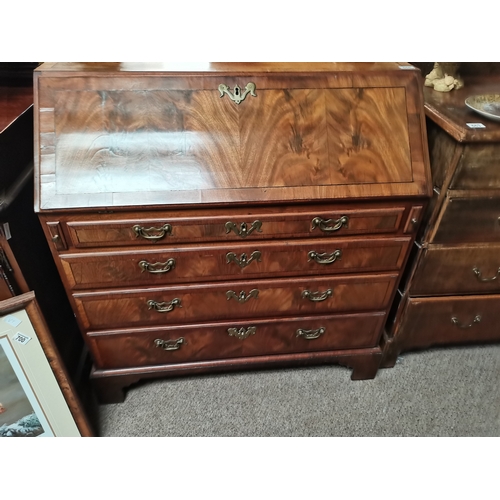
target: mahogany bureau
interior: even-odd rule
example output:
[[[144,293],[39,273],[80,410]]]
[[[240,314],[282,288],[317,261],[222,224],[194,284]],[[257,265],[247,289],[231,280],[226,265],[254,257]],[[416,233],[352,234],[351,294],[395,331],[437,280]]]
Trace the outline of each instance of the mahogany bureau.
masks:
[[[444,94],[425,87],[424,93],[426,114],[428,118],[429,149],[434,188],[434,196],[424,217],[406,273],[406,278],[402,280],[392,316],[387,329],[387,342],[384,354],[383,366],[393,366],[399,353],[410,350],[441,346],[500,341],[498,315],[500,311],[500,123],[484,118],[467,107],[464,100],[470,95],[500,94],[500,76],[482,76],[468,79],[462,89]]]
[[[91,376],[101,402],[123,401],[125,387],[142,379],[219,371],[335,362],[353,368],[352,379],[374,378],[382,358],[381,343],[383,328],[431,188],[420,71],[410,65],[391,63],[211,63],[192,65],[129,63],[45,63],[35,71],[36,209],[94,363]]]

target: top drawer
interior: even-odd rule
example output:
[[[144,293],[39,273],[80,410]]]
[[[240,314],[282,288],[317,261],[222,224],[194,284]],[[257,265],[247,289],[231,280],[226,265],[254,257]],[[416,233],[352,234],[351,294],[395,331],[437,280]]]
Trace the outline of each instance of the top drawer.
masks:
[[[494,144],[467,144],[464,148],[463,152],[458,162],[454,176],[450,186],[453,189],[475,190],[476,189],[500,189],[500,177],[499,173],[500,165],[500,144],[496,143]]]
[[[447,196],[443,205],[438,223],[430,240],[434,243],[446,244],[487,242],[496,243],[500,242],[500,196],[491,196],[469,197],[468,193],[451,191]]]
[[[363,208],[329,207],[322,206],[294,207],[293,211],[288,207],[247,210],[181,212],[154,212],[93,215],[89,214],[56,217],[41,216],[45,223],[58,250],[69,248],[115,247],[135,245],[153,245],[159,242],[163,244],[255,240],[282,238],[328,237],[354,235],[396,233],[401,230],[403,223],[409,216],[404,214],[407,207],[401,206],[383,206]]]

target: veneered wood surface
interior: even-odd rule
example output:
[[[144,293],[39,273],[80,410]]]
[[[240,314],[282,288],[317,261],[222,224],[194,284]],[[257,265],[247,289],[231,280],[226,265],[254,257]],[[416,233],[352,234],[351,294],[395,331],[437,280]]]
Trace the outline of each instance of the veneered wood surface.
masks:
[[[433,345],[444,345],[487,342],[500,340],[500,330],[498,326],[498,312],[500,308],[500,295],[474,295],[459,297],[455,296],[430,298],[410,298],[407,303],[402,326],[405,335],[397,339],[401,350],[429,347]],[[474,322],[475,317],[479,315],[481,320]],[[451,318],[456,318],[457,324],[453,323]]]
[[[451,189],[464,190],[500,189],[500,143],[494,143],[466,144],[457,166],[456,171],[450,186]]]
[[[338,81],[350,74],[315,71],[292,74],[275,72],[253,75],[258,97],[248,96],[239,106],[219,94],[220,77],[168,73],[134,76],[112,72],[86,78],[47,74],[42,69],[36,80],[38,114],[35,120],[39,150],[36,166],[41,209],[73,208],[93,206],[180,205],[282,201],[404,195],[426,195],[428,191],[427,157],[423,152],[425,135],[421,91],[416,85],[418,71],[393,71],[384,76],[368,73],[355,84]],[[245,85],[236,71],[232,77],[224,76],[226,85]],[[81,109],[88,110],[82,117]]]
[[[428,249],[423,249],[409,290],[412,296],[433,295],[445,295],[500,292],[500,277],[498,273],[500,266],[500,244],[490,244],[458,245],[454,246],[444,245],[430,245]],[[480,273],[479,279],[473,270],[478,269]]]
[[[232,318],[250,318],[320,314],[343,312],[384,310],[392,297],[398,274],[378,274],[350,276],[260,280],[220,283],[205,285],[172,286],[159,288],[124,289],[72,294],[85,329],[110,328],[146,325],[172,325],[189,322],[214,321]],[[164,310],[168,304],[175,300],[177,305],[167,312],[158,312],[147,303],[152,300],[163,305]],[[303,296],[305,292],[325,297],[323,301],[314,302]],[[241,293],[246,300],[241,302],[237,300]],[[231,291],[235,294],[228,298],[227,293]]]
[[[178,363],[187,361],[218,360],[239,357],[247,357],[274,354],[305,353],[306,352],[373,347],[377,344],[385,315],[384,313],[328,316],[316,316],[296,318],[239,321],[220,323],[166,327],[146,328],[135,330],[89,332],[87,336],[90,348],[96,361],[96,366],[110,368],[139,367]],[[154,340],[179,340],[182,336],[185,340],[178,350],[166,351],[155,346]],[[297,336],[297,329],[316,330],[323,327],[326,332],[315,339],[309,340]],[[246,329],[252,326],[256,328],[255,334],[242,339],[229,335],[228,328]]]
[[[343,62],[243,62],[95,62],[91,63],[67,62],[46,62],[39,66],[36,71],[55,73],[60,73],[64,75],[74,74],[85,75],[91,73],[125,73],[138,72],[142,74],[150,72],[170,72],[182,74],[212,73],[223,74],[247,74],[283,72],[287,73],[320,72],[370,72],[390,71],[406,72],[408,68],[401,70],[400,66],[408,63],[382,62],[351,63]]]
[[[61,254],[61,262],[70,288],[79,289],[104,287],[154,285],[191,282],[196,283],[234,279],[257,278],[273,276],[283,276],[318,275],[351,272],[366,272],[399,270],[403,264],[411,238],[407,237],[394,238],[352,239],[339,238],[334,240],[294,240],[287,242],[259,242],[240,244],[223,244],[187,245],[182,247],[144,248],[131,248],[127,250],[71,253]],[[153,274],[141,269],[139,262],[146,261],[150,264],[166,263],[170,259],[175,259],[175,266],[170,271],[160,274]],[[312,251],[325,255],[324,260],[338,250],[342,253],[332,264],[320,264],[308,255]],[[245,253],[249,262],[254,252],[260,252],[260,258],[255,257],[246,267],[241,267],[234,261],[227,262],[227,253],[234,253],[237,259],[242,261]]]
[[[496,75],[484,76],[469,78],[463,88],[445,93],[436,91],[428,87],[424,87],[425,111],[427,116],[442,128],[459,142],[500,142],[500,123],[486,118],[467,107],[464,102],[469,96],[489,94],[500,94],[500,76]],[[466,123],[482,123],[486,128],[469,128]]]
[[[83,248],[136,245],[154,246],[160,244],[223,241],[227,242],[285,238],[324,237],[334,237],[346,235],[393,234],[400,230],[409,203],[367,205],[362,207],[351,205],[343,206],[339,205],[325,206],[320,205],[272,207],[264,209],[257,208],[224,210],[184,211],[129,212],[113,214],[64,214],[41,216],[48,226],[51,237],[57,228],[59,237],[54,244],[59,251],[62,242],[67,241],[75,248]],[[335,231],[324,231],[312,223],[317,216],[328,222],[325,227],[332,228],[344,216],[349,220]],[[153,240],[137,235],[133,228],[137,225],[145,229],[147,235],[164,235]],[[246,224],[248,232],[244,237],[240,236],[242,224]],[[160,230],[165,224],[169,224],[171,229],[170,233]],[[234,223],[236,230],[226,228],[228,222]],[[252,230],[252,225],[257,222],[263,223],[256,229]]]
[[[428,137],[431,169],[433,185],[441,190],[446,190],[449,184],[461,155],[464,147],[448,134],[430,120],[428,120]]]
[[[430,242],[443,244],[466,243],[475,242],[479,243],[484,242],[500,242],[500,191],[491,191],[489,196],[478,191],[478,196],[471,196],[468,192],[459,191],[451,192],[447,195],[440,212],[440,217],[429,240]]]

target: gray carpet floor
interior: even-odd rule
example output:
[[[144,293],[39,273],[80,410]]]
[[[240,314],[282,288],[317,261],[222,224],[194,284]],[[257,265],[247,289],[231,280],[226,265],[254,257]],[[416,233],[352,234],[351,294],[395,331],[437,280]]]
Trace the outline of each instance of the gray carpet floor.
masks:
[[[99,435],[120,437],[247,436],[315,436],[342,437],[361,436],[500,436],[500,344],[439,349],[403,354],[394,368],[380,370],[374,380],[350,381],[351,370],[340,366],[329,366],[232,373],[150,381],[130,388],[124,403],[98,406]]]

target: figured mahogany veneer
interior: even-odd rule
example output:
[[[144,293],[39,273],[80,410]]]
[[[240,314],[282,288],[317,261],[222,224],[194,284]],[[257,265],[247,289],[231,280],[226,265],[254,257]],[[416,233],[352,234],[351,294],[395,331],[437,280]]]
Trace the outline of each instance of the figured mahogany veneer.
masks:
[[[352,206],[333,205],[327,210],[321,205],[271,207],[246,209],[234,208],[230,214],[220,209],[190,211],[146,212],[127,214],[122,213],[101,215],[100,220],[95,220],[92,216],[77,214],[70,216],[60,216],[59,234],[64,237],[70,247],[79,248],[105,247],[129,245],[150,245],[152,241],[157,244],[210,242],[222,240],[232,242],[248,239],[255,240],[309,238],[341,235],[345,236],[387,233],[395,233],[399,230],[407,207],[402,202],[399,206],[368,203],[361,208]],[[314,222],[316,218],[337,221],[343,218],[348,219],[335,231],[327,230],[333,223],[322,226]],[[242,224],[247,228],[242,231]],[[171,227],[164,229],[165,224]]]
[[[191,245],[182,247],[145,249],[132,247],[122,251],[103,251],[88,253],[67,253],[61,256],[61,264],[70,287],[74,289],[93,288],[97,286],[150,285],[177,283],[198,282],[256,277],[271,273],[275,276],[318,275],[347,272],[365,272],[399,270],[403,264],[411,238],[365,239],[305,240],[293,240],[289,242],[249,242],[234,244]],[[150,268],[144,270],[145,262]]]
[[[380,341],[385,321],[431,190],[419,70],[405,64],[387,63],[348,64],[326,63],[213,63],[190,65],[112,63],[46,63],[35,71],[36,209],[96,367],[91,375],[102,402],[123,399],[123,388],[142,378],[244,368],[332,362],[353,367],[352,379],[374,378],[382,355]]]
[[[189,322],[209,321],[233,318],[247,318],[285,316],[291,314],[320,314],[340,312],[384,310],[388,306],[399,274],[381,273],[373,275],[353,275],[338,277],[324,277],[242,281],[182,286],[178,285],[156,288],[106,290],[74,293],[73,297],[86,329],[107,328],[143,325],[174,325]]]
[[[385,316],[383,312],[361,314],[274,319],[270,320],[245,320],[170,327],[143,328],[139,330],[128,330],[88,332],[88,341],[98,368],[118,368],[157,365],[179,362],[218,359],[226,359],[276,354],[283,354],[313,351],[333,351],[343,349],[355,349],[373,347],[377,345]],[[165,350],[160,342],[168,342],[173,350]]]

